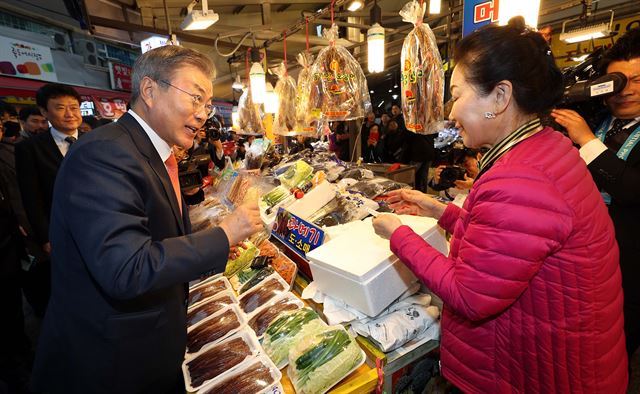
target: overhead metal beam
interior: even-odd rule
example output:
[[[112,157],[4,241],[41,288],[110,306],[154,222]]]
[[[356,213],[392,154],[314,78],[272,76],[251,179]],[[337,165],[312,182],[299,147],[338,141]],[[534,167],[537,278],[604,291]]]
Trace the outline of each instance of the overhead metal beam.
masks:
[[[232,12],[234,14],[239,14],[243,9],[244,11],[245,6],[246,5],[240,5],[236,7]]]
[[[284,4],[286,5],[282,5],[275,11],[279,13],[282,12],[283,12],[288,9],[291,5],[292,4]]]
[[[269,1],[265,1],[261,4],[262,18],[262,24],[265,25],[270,25],[271,23],[271,5]]]

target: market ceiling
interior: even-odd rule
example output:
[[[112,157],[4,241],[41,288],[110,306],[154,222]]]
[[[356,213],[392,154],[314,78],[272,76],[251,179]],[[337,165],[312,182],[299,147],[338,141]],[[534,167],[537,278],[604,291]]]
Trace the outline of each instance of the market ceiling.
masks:
[[[330,26],[329,2],[306,0],[208,0],[209,9],[219,14],[219,21],[206,30],[185,32],[181,31],[180,26],[190,0],[84,0],[94,32],[98,36],[136,44],[142,39],[154,34],[166,34],[171,30],[183,45],[195,48],[208,54],[216,63],[218,72],[214,85],[214,93],[218,99],[231,100],[239,96],[232,94],[231,84],[236,75],[245,76],[244,54],[249,46],[267,47],[267,60],[270,67],[277,65],[284,59],[283,31],[288,30],[286,45],[288,65],[292,74],[297,74],[296,55],[305,49],[306,43],[304,16],[315,18],[309,26],[309,43],[311,52],[316,52],[328,44],[327,40],[316,35],[316,28]],[[369,75],[366,71],[366,30],[370,25],[369,16],[374,0],[366,0],[363,10],[350,12],[345,8],[351,0],[337,0],[334,17],[341,30],[341,44],[347,47],[360,62],[367,76],[370,89],[387,94],[397,82],[397,72],[403,39],[413,26],[403,21],[398,12],[407,1],[389,0],[380,0],[376,3],[382,8],[382,24],[386,30],[386,69],[383,73]],[[563,20],[578,16],[582,13],[584,4],[590,2],[595,10],[616,9],[616,15],[622,16],[640,12],[640,0],[542,0],[539,22],[540,26],[550,24],[559,32]],[[462,27],[461,14],[464,0],[442,0],[442,12],[438,15],[426,15],[425,19],[435,32],[441,52],[446,58],[460,36]],[[231,57],[221,57],[214,47],[217,38],[219,52],[228,53],[240,44],[238,51]],[[202,8],[199,3],[194,9]],[[318,10],[326,10],[321,15]]]

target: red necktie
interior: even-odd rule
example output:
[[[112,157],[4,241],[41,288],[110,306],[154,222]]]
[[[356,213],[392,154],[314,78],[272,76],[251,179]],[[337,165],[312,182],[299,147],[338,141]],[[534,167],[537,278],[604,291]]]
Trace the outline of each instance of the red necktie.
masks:
[[[166,167],[177,199],[178,205],[180,209],[180,213],[182,214],[181,193],[180,189],[178,171],[178,167],[176,159],[173,151],[165,162]]]

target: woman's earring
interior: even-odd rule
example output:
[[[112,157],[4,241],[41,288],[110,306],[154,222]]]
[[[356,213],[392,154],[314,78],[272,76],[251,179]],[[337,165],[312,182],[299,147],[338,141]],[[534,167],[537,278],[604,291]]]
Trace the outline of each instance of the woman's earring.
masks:
[[[496,118],[496,114],[493,112],[485,112],[484,115],[485,118],[488,119],[492,119]]]

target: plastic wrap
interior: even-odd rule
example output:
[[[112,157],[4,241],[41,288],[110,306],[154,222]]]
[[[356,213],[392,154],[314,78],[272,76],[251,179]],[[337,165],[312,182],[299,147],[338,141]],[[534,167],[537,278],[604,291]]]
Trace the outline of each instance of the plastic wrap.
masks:
[[[248,360],[240,366],[203,387],[197,394],[248,394],[283,393],[284,391],[280,383],[282,376],[280,372],[266,356],[259,355],[256,357]]]
[[[271,322],[281,315],[283,313],[296,310],[304,307],[304,303],[290,292],[287,292],[273,300],[266,305],[261,307],[248,316],[248,326],[253,329],[258,337],[262,337]]]
[[[210,281],[204,281],[196,285],[189,290],[188,303],[189,306],[193,306],[202,301],[206,299],[214,296],[226,290],[230,290],[231,286],[227,279],[223,277],[219,277],[214,280]]]
[[[225,276],[230,277],[234,275],[239,271],[249,266],[254,258],[259,255],[259,251],[255,245],[251,242],[247,240],[239,250],[240,254],[236,259],[230,260],[227,263],[224,274]]]
[[[296,117],[296,109],[295,105],[296,91],[296,83],[292,76],[288,75],[285,64],[281,63],[274,72],[279,77],[274,90],[278,97],[279,103],[278,111],[275,115],[273,126],[273,133],[281,135],[295,135]]]
[[[250,87],[246,87],[238,102],[238,108],[239,122],[238,120],[239,133],[250,134],[262,134],[266,131],[260,114],[259,106],[254,104],[251,97],[251,91]]]
[[[346,48],[334,43],[338,38],[338,28],[335,24],[323,31],[323,36],[330,41],[330,45],[320,51],[316,60],[311,68],[312,80],[310,85],[309,114],[311,121],[341,121],[362,118],[371,110],[371,104],[367,82],[360,65]]]
[[[302,160],[298,160],[283,173],[279,178],[283,186],[291,189],[299,187],[312,178],[313,168],[308,164]]]
[[[313,64],[313,55],[306,52],[302,52],[297,55],[298,62],[302,68],[298,75],[296,90],[295,110],[296,114],[296,131],[301,134],[314,135],[318,133],[317,121],[311,115],[309,104],[312,80],[311,67]]]
[[[199,352],[207,343],[214,343],[240,330],[245,322],[244,318],[238,309],[236,305],[230,305],[219,312],[206,318],[188,329],[187,338],[187,353],[193,354]]]
[[[265,279],[252,289],[240,296],[239,301],[239,306],[244,312],[248,314],[252,312],[262,305],[267,303],[279,295],[288,291],[290,286],[276,273]]]
[[[403,114],[406,128],[411,131],[421,134],[432,134],[443,128],[444,104],[444,71],[435,36],[428,25],[422,22],[426,6],[426,2],[421,5],[418,1],[414,0],[404,5],[400,13],[404,21],[415,24],[414,28],[407,36],[404,41],[401,54],[401,94]]]
[[[297,393],[323,393],[340,381],[364,362],[365,354],[342,326],[332,326],[321,332],[305,336],[296,344],[292,347],[289,353],[289,365],[287,371]]]
[[[326,325],[320,318],[316,312],[309,308],[304,308],[291,312],[286,312],[270,323],[265,332],[263,343],[263,347],[266,353],[280,370],[288,364],[288,354],[292,346],[305,336],[317,333],[325,329]]]
[[[190,326],[194,325],[208,317],[218,312],[228,306],[233,304],[237,304],[237,300],[231,291],[225,291],[213,297],[209,298],[195,306],[196,307],[189,308],[187,315],[187,325]]]

